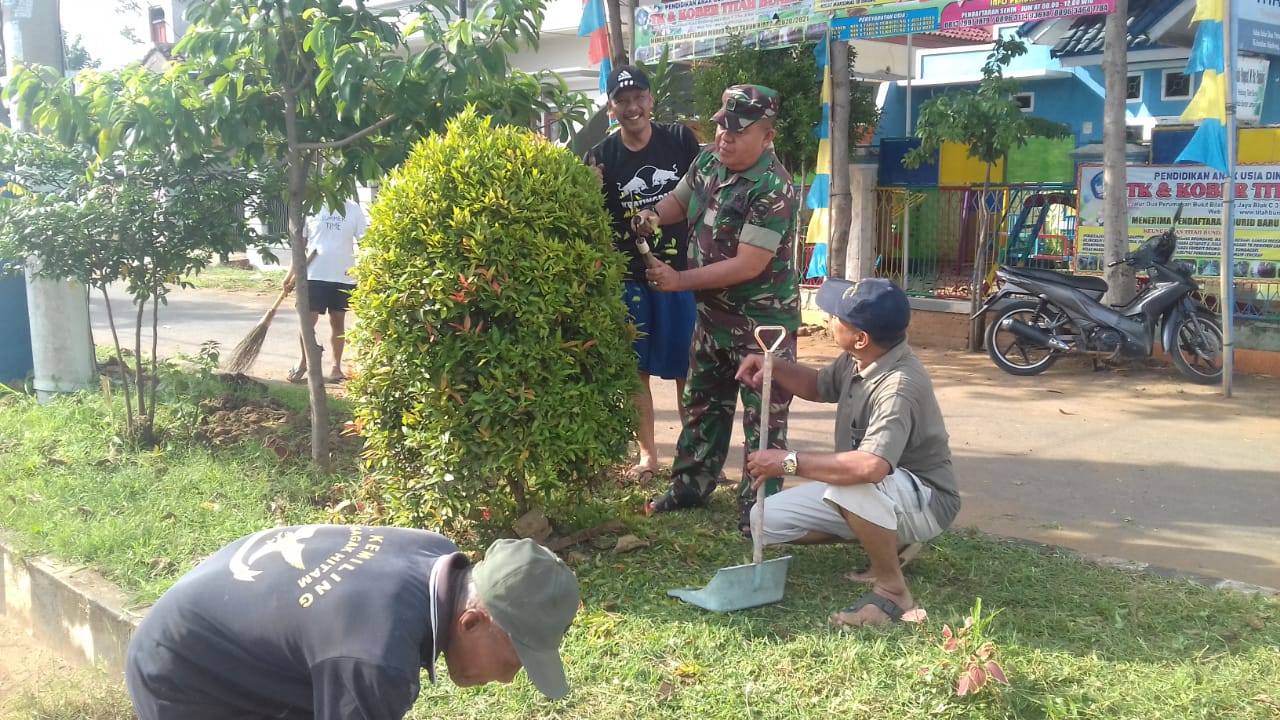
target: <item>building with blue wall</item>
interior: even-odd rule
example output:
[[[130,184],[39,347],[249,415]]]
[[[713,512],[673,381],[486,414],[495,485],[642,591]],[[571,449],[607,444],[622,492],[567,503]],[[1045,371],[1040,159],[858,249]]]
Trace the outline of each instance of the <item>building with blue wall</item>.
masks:
[[[1020,36],[1028,46],[1028,53],[1012,61],[1005,74],[1022,82],[1018,98],[1028,113],[1069,126],[1078,146],[1102,142],[1105,87],[1102,66],[1104,16],[1024,24],[996,29],[1003,36]],[[1126,122],[1131,142],[1150,142],[1153,130],[1159,126],[1183,124],[1179,117],[1195,93],[1197,79],[1184,73],[1194,30],[1189,25],[1195,0],[1130,0],[1129,77],[1127,89]],[[907,82],[892,83],[882,91],[882,116],[876,139],[911,135],[907,122],[908,93],[913,123],[923,102],[948,90],[976,89],[990,46],[916,51],[913,64],[914,78],[908,91]],[[1280,124],[1280,91],[1266,91],[1260,117],[1241,126]],[[1253,57],[1244,61],[1267,66],[1264,91],[1280,82],[1280,64]]]

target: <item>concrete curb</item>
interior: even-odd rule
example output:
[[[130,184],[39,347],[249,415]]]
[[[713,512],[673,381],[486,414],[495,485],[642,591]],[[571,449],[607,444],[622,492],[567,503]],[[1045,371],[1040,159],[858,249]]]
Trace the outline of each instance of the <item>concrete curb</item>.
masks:
[[[8,537],[0,530],[0,613],[14,616],[36,640],[73,662],[101,667],[110,673],[123,677],[127,644],[142,615],[127,610],[128,598],[122,591],[95,572],[83,567],[64,565],[45,557],[27,557],[16,551]]]
[[[143,614],[127,609],[127,595],[95,572],[82,567],[66,566],[44,557],[27,558],[14,551],[4,532],[0,530],[0,613],[15,615],[29,629],[35,639],[74,662],[101,667],[110,673],[123,677],[128,642]],[[1206,576],[1107,556],[1086,554],[1069,548],[978,532],[977,537],[1028,547],[1043,554],[1074,558],[1088,563],[1128,572],[1184,580],[1217,590],[1280,598],[1280,590]]]
[[[1042,554],[1060,556],[1079,560],[1086,563],[1135,574],[1144,574],[1158,577],[1185,581],[1215,590],[1272,598],[1280,598],[1280,589],[1254,585],[1238,581],[1213,577],[1196,573],[1111,556],[1081,552],[1068,547],[1047,544],[1020,538],[1001,536],[977,531],[977,537],[1004,542],[1032,549]],[[967,530],[954,528],[951,530],[964,532]]]

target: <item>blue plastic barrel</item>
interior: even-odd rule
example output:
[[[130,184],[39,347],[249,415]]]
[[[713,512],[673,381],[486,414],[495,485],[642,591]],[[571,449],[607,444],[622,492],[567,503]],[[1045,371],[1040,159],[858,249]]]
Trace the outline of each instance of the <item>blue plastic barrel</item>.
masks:
[[[21,389],[34,367],[33,360],[25,277],[21,271],[14,274],[0,275],[0,382]],[[0,268],[7,264],[0,260]]]

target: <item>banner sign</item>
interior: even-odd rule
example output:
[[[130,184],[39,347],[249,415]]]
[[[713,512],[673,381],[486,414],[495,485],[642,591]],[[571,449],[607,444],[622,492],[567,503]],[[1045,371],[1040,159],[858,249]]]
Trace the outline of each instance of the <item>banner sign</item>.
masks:
[[[941,7],[941,3],[902,2],[898,0],[815,0],[814,8],[818,12],[825,13],[840,10],[849,10],[851,15],[864,14],[879,6],[892,5],[909,5],[918,6],[924,4]]]
[[[1173,165],[1163,166],[1131,165],[1126,168],[1128,233],[1130,248],[1169,228],[1178,205],[1184,206],[1177,228],[1178,246],[1175,258],[1195,265],[1197,275],[1204,278],[1219,278],[1223,236],[1222,201],[1226,178],[1221,172],[1199,165]],[[1236,207],[1233,276],[1243,281],[1280,283],[1280,217],[1274,211],[1280,201],[1280,165],[1245,165],[1236,167]],[[1076,268],[1082,271],[1103,270],[1103,166],[1081,165],[1079,178]]]
[[[1280,55],[1280,5],[1273,0],[1233,0],[1233,9],[1237,11],[1239,33],[1238,50],[1270,55]]]
[[[1238,55],[1234,70],[1236,77],[1237,99],[1237,119],[1244,121],[1259,121],[1265,96],[1266,82],[1269,69],[1269,59],[1260,57]]]
[[[935,31],[1109,13],[1114,10],[1116,0],[1041,0],[1024,2],[1020,0],[677,0],[636,8],[635,60],[648,63],[659,58],[664,47],[669,47],[671,61],[717,56],[727,49],[731,34],[740,36],[748,48],[771,49],[826,39],[833,10],[851,15],[830,28],[843,40],[872,39]]]
[[[1037,2],[1007,2],[1003,0],[958,0],[947,4],[942,13],[942,29],[952,29],[987,26],[995,24],[1028,22],[1091,15],[1108,14],[1115,9],[1115,0],[1041,0]]]
[[[937,8],[915,8],[917,9],[870,14],[831,20],[831,26],[835,39],[843,41],[871,39],[935,31],[939,29],[940,13]]]
[[[1115,0],[1040,0],[1023,2],[1019,0],[905,0],[901,2],[884,2],[880,0],[815,0],[815,9],[822,12],[848,11],[850,15],[872,16],[884,13],[907,13],[930,10],[939,13],[939,28],[944,30],[976,27],[1110,13],[1115,9]],[[903,29],[899,34],[904,35],[915,30]]]
[[[748,48],[771,49],[824,40],[828,35],[829,16],[813,12],[813,0],[677,0],[670,2],[637,8],[635,17],[636,25],[635,59],[640,62],[650,62],[660,57],[664,46],[670,46],[671,61],[710,57],[721,54],[728,48],[730,35],[738,35]]]

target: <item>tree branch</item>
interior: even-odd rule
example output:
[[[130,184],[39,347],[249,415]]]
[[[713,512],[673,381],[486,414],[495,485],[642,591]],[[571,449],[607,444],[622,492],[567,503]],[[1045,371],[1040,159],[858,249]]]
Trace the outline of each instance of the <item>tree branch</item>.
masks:
[[[392,114],[373,124],[341,140],[318,143],[300,143],[296,146],[299,151],[317,151],[339,149],[355,143],[374,133],[398,119],[398,115]]]

